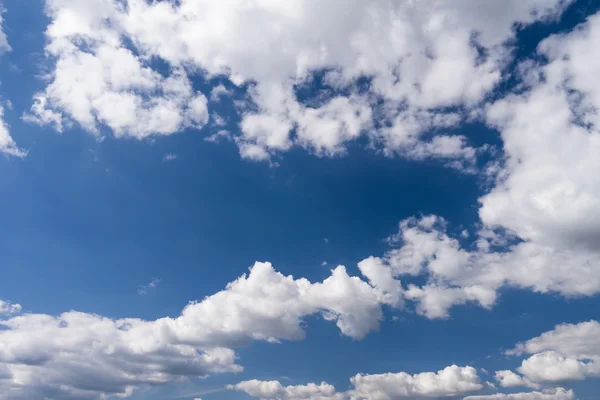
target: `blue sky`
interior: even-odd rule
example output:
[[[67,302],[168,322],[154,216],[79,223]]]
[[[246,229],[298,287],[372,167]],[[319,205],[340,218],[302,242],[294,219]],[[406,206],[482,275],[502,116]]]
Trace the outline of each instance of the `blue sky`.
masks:
[[[0,207],[3,211],[0,235],[0,400],[17,399],[252,399],[343,399],[594,400],[600,384],[600,249],[600,183],[596,175],[600,142],[600,86],[595,78],[600,62],[594,51],[600,44],[600,3],[592,1],[527,0],[483,3],[471,0],[406,2],[316,1],[311,0],[242,2],[114,0],[2,0],[0,84]]]

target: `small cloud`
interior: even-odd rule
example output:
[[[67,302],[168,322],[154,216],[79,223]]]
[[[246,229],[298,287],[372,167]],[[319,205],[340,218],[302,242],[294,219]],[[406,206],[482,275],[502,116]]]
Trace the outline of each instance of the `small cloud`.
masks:
[[[329,243],[329,239],[327,238],[323,238],[323,239],[325,243]]]
[[[152,281],[145,285],[140,285],[137,291],[138,295],[145,295],[151,290],[156,288],[158,284],[161,280],[156,278],[152,280]]]
[[[463,230],[461,233],[461,237],[464,238],[468,238],[470,236],[468,231],[467,230]]]
[[[212,101],[216,102],[220,101],[221,96],[225,96],[224,95],[228,96],[232,94],[233,93],[224,86],[224,85],[220,84],[219,85],[213,88],[210,95]]]
[[[484,368],[479,369],[481,370],[481,372],[487,375],[489,375],[489,372]]]
[[[172,153],[168,153],[162,158],[163,162],[167,162],[172,161],[177,159],[179,157],[176,154]]]
[[[328,265],[327,261],[323,261],[321,264],[321,266],[327,266]]]
[[[22,308],[23,307],[19,304],[13,304],[7,301],[0,300],[0,315],[6,315],[17,314],[21,312]]]
[[[205,138],[204,140],[208,142],[217,143],[222,139],[231,140],[231,135],[229,131],[225,130],[221,130],[216,133],[210,136]]]
[[[224,117],[223,117],[217,113],[213,113],[211,116],[212,120],[212,125],[221,127],[226,125],[228,123],[227,122]]]

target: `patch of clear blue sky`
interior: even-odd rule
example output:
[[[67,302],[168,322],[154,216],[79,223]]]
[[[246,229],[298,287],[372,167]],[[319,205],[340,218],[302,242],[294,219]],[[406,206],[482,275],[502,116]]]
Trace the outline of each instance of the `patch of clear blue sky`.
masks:
[[[101,142],[76,127],[60,135],[49,129],[24,124],[19,117],[31,105],[31,96],[43,87],[43,82],[33,77],[43,71],[43,30],[47,23],[40,0],[5,0],[5,29],[14,52],[3,56],[0,65],[3,100],[11,99],[14,108],[5,115],[17,144],[30,151],[26,160],[0,157],[0,209],[3,214],[0,227],[0,297],[23,304],[25,310],[54,314],[73,309],[115,317],[153,318],[177,315],[189,300],[198,300],[217,291],[244,272],[256,260],[269,260],[283,273],[318,280],[328,277],[330,265],[344,264],[355,275],[357,262],[370,255],[381,255],[387,247],[383,239],[396,231],[399,220],[418,214],[437,214],[447,219],[454,233],[477,222],[477,198],[483,193],[477,176],[460,174],[435,162],[415,162],[381,157],[358,143],[350,145],[348,155],[334,159],[313,157],[303,150],[293,150],[278,158],[279,168],[241,160],[234,145],[226,142],[217,145],[203,141],[211,129],[184,132],[152,141],[107,138]],[[239,375],[221,375],[192,385],[162,388],[156,394],[140,393],[134,398],[169,398],[246,379],[279,379],[291,377],[290,384],[326,380],[342,390],[349,386],[348,378],[359,372],[372,373],[405,371],[413,373],[440,369],[450,364],[471,365],[492,370],[516,367],[517,360],[504,358],[501,351],[552,328],[556,323],[600,319],[598,297],[566,301],[558,297],[506,290],[492,312],[469,306],[453,308],[451,320],[433,322],[403,311],[395,322],[389,312],[381,330],[358,342],[340,335],[335,325],[315,317],[308,320],[306,341],[277,344],[256,343],[239,350],[240,362],[247,370]],[[598,1],[579,1],[569,8],[559,23],[537,24],[520,32],[517,43],[519,59],[531,55],[538,41],[554,32],[568,30],[600,7]],[[497,134],[480,125],[468,125],[456,130],[478,145],[485,143],[500,144]],[[574,385],[581,400],[594,400],[598,387],[597,380]],[[162,279],[157,288],[140,297],[135,290],[155,277]],[[208,105],[233,121],[231,103]],[[206,399],[245,398],[228,392],[202,395]],[[167,153],[177,154],[176,161],[162,162]],[[509,78],[496,96],[513,85]],[[210,87],[199,79],[194,83],[203,90]]]

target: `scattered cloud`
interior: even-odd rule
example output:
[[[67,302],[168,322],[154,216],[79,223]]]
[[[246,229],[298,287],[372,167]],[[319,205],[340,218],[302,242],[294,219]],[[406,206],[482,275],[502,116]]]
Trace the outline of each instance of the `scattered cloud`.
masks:
[[[512,386],[525,386],[538,387],[542,385],[600,377],[600,323],[595,320],[578,324],[564,324],[556,326],[553,330],[544,333],[540,336],[519,344],[507,354],[512,355],[532,354],[529,358],[524,359],[517,371],[520,375],[510,371],[499,371],[496,375],[500,377],[501,385],[508,378]]]
[[[479,396],[468,396],[463,400],[575,400],[576,396],[572,390],[567,390],[563,388],[558,388],[554,389],[547,389],[540,392],[528,392],[508,394],[481,395]]]
[[[19,148],[10,134],[9,128],[4,119],[4,107],[0,104],[0,153],[21,158],[25,157],[27,153],[23,150]],[[0,55],[7,52],[10,52],[12,49],[8,42],[7,37],[3,29],[3,16],[4,10],[0,3]],[[9,108],[13,108],[9,100],[7,103]]]
[[[254,160],[269,160],[273,154],[299,145],[320,156],[344,155],[346,144],[363,135],[386,152],[418,159],[439,157],[455,168],[469,171],[476,153],[463,136],[438,135],[423,141],[422,132],[455,127],[475,111],[501,79],[503,66],[513,57],[505,44],[514,37],[515,27],[558,16],[571,1],[511,0],[503,4],[501,13],[493,2],[451,1],[398,2],[374,1],[365,8],[364,2],[337,0],[325,3],[308,0],[294,0],[283,4],[272,2],[257,2],[244,8],[231,1],[188,0],[184,3],[127,1],[123,4],[109,0],[47,0],[46,12],[51,22],[46,32],[46,53],[53,66],[46,88],[36,96],[28,120],[61,128],[64,120],[74,121],[88,131],[98,134],[101,125],[109,128],[116,136],[142,137],[171,134],[189,127],[202,127],[208,121],[207,98],[191,88],[188,76],[201,71],[208,77],[228,78],[228,85],[245,89],[247,98],[240,109],[240,132],[234,138],[242,157]],[[334,94],[315,103],[298,99],[293,87],[310,82],[315,72],[325,71],[324,83]],[[213,103],[232,93],[222,82],[210,90]],[[171,68],[168,77],[157,73],[149,60],[161,58]],[[366,77],[370,80],[367,92],[358,90],[358,81]],[[385,122],[380,129],[373,121],[374,117]]]
[[[212,88],[210,95],[211,100],[214,102],[219,102],[222,96],[225,97],[231,96],[232,92],[232,91],[226,88],[223,84],[219,84],[219,85]]]
[[[43,314],[27,314],[0,321],[0,368],[8,378],[0,380],[0,391],[12,400],[50,397],[61,398],[101,399],[108,395],[129,395],[139,386],[167,383],[191,376],[204,376],[209,374],[242,371],[233,348],[255,340],[273,342],[304,339],[303,318],[317,313],[336,324],[343,335],[359,339],[379,327],[382,315],[379,291],[360,278],[349,276],[344,267],[339,266],[322,282],[313,283],[303,278],[297,279],[277,273],[269,263],[255,263],[248,273],[227,285],[226,289],[204,299],[186,306],[179,317],[149,321],[133,318],[115,320],[97,315],[71,311],[55,317]]]
[[[338,393],[333,386],[324,382],[319,384],[311,383],[306,385],[284,386],[278,381],[262,381],[254,380],[242,382],[235,385],[230,385],[228,389],[246,392],[250,396],[266,400],[297,400],[310,399],[329,400],[362,399],[394,400],[409,399],[413,400],[453,398],[480,391],[485,387],[478,376],[475,369],[469,366],[463,368],[453,365],[437,372],[428,372],[412,375],[403,372],[372,375],[358,374],[350,379],[353,388],[346,392]]]
[[[2,15],[5,11],[0,4],[0,54],[8,52],[10,52],[12,49],[9,43],[6,35],[3,28],[3,24],[4,20]]]
[[[161,280],[156,278],[152,280],[147,284],[143,285],[140,285],[137,291],[138,295],[145,295],[147,294],[149,290],[155,289],[160,282]]]
[[[217,127],[221,127],[227,125],[227,122],[224,117],[223,117],[217,113],[213,113],[211,116],[212,121],[212,125]]]
[[[0,105],[0,152],[9,155],[21,158],[25,157],[27,154],[27,152],[17,147],[17,145],[14,140],[10,135],[9,128],[4,119],[4,107]]]
[[[204,140],[208,142],[217,143],[222,140],[231,140],[232,137],[230,132],[227,130],[223,129],[218,131],[218,132],[207,137]]]
[[[15,304],[2,300],[0,300],[0,315],[6,315],[17,314],[21,312],[22,308],[23,307],[19,304]]]
[[[171,153],[167,153],[163,158],[162,160],[165,162],[173,161],[177,159],[178,158],[177,154]]]

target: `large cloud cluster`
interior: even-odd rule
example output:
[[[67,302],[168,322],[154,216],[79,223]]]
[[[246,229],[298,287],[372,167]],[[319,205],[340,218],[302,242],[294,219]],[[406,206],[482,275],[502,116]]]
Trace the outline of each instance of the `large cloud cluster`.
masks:
[[[227,288],[197,303],[190,303],[177,318],[164,318],[153,321],[134,319],[115,320],[96,315],[71,311],[56,317],[42,314],[22,314],[0,322],[0,374],[0,399],[52,398],[57,399],[99,399],[106,395],[127,395],[140,385],[154,385],[214,373],[241,371],[232,348],[256,340],[275,342],[282,340],[298,340],[304,337],[303,318],[320,312],[325,319],[334,321],[344,335],[359,339],[378,327],[382,315],[379,291],[357,277],[350,277],[343,267],[337,267],[325,281],[316,283],[283,275],[275,271],[269,263],[256,263],[247,274],[228,284]],[[2,302],[1,310],[14,311],[17,306]]]
[[[415,159],[433,156],[464,159],[471,163],[476,151],[460,136],[438,136],[428,142],[419,140],[424,131],[455,126],[497,85],[512,51],[506,43],[514,37],[514,27],[558,16],[571,1],[557,0],[512,0],[499,5],[493,2],[435,0],[407,2],[339,0],[324,2],[313,0],[273,1],[229,1],[185,0],[179,2],[135,0],[47,0],[46,11],[51,21],[48,28],[46,52],[53,66],[46,89],[38,94],[28,119],[62,128],[65,122],[73,121],[95,133],[104,124],[116,135],[142,137],[155,134],[170,134],[187,127],[199,127],[207,122],[206,98],[193,90],[188,77],[224,77],[234,86],[247,85],[249,101],[241,110],[240,132],[235,138],[243,157],[260,160],[299,144],[318,154],[336,154],[344,151],[344,144],[365,132],[388,152],[400,152]],[[313,84],[315,72],[322,73],[326,93],[315,101],[298,99],[294,88]],[[360,89],[360,79],[369,79],[368,90]]]

